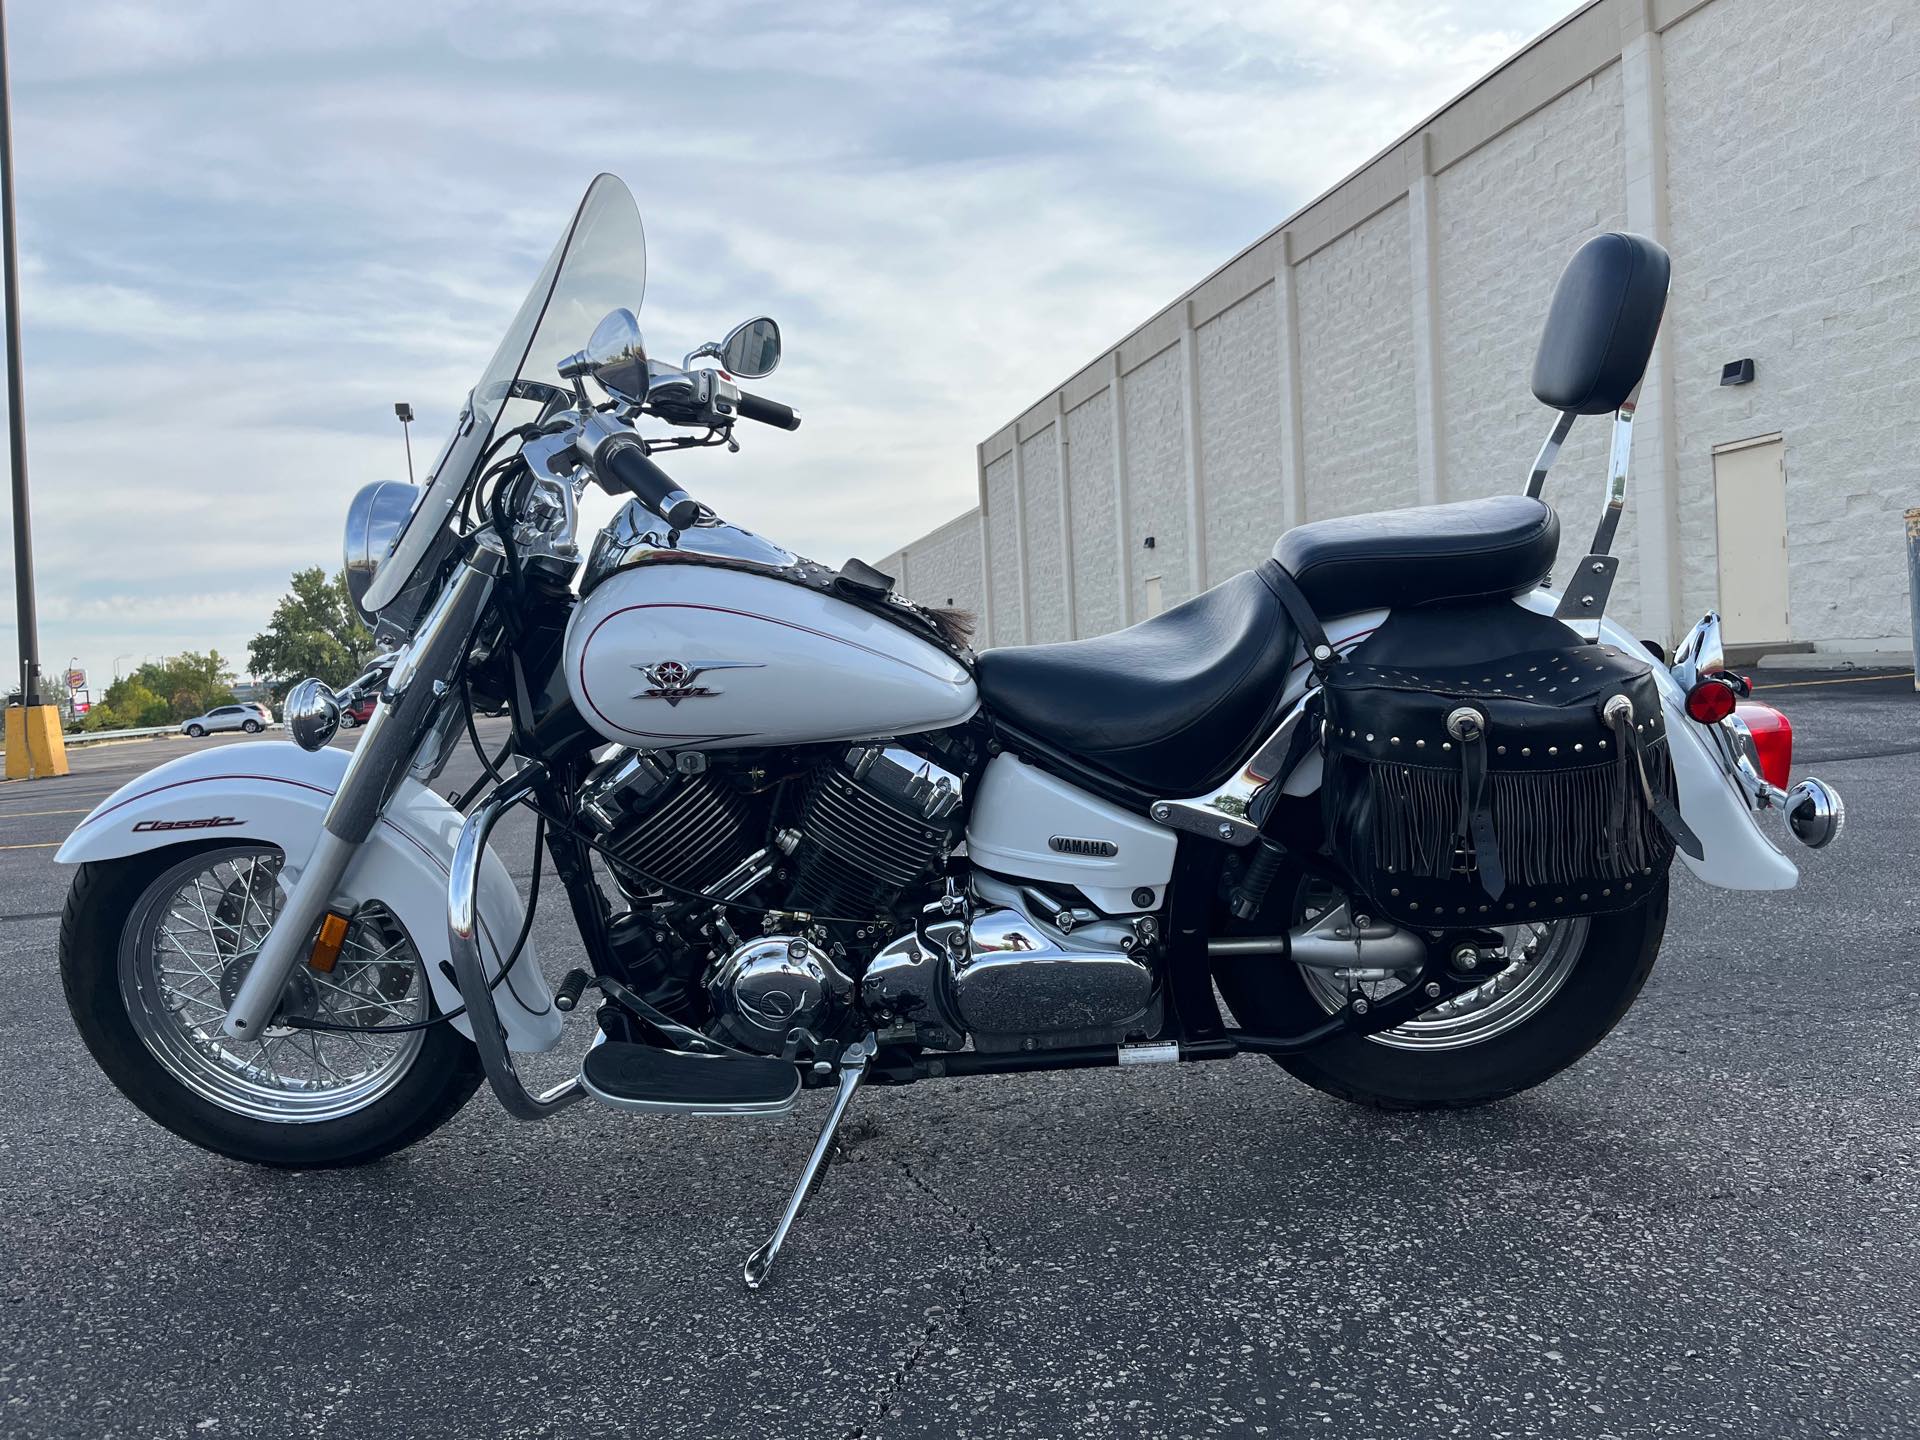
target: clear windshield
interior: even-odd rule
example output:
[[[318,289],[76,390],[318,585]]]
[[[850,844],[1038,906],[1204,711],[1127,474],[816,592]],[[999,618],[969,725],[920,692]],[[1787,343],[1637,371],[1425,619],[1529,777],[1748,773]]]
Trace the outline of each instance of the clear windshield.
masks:
[[[474,425],[457,442],[441,468],[471,481],[476,464],[495,434],[534,417],[540,408],[534,402],[512,398],[512,387],[520,379],[558,385],[557,368],[562,359],[585,346],[595,326],[610,311],[624,306],[640,314],[646,279],[645,239],[640,214],[630,191],[620,179],[603,173],[592,182],[566,233],[561,237],[474,391]]]
[[[564,357],[584,347],[596,324],[610,311],[623,307],[639,312],[644,294],[646,270],[644,233],[638,208],[629,190],[619,178],[602,173],[593,182],[540,273],[472,394],[471,405],[433,472],[407,526],[380,567],[362,603],[371,611],[382,610],[407,588],[428,578],[444,551],[434,542],[451,537],[446,524],[495,436],[538,416],[540,403],[514,393],[518,381],[558,385],[557,366]]]

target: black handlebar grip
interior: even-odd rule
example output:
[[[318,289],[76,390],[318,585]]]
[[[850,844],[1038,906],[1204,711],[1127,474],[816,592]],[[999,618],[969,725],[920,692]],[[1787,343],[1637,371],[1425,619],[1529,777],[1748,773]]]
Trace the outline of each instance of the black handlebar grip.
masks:
[[[609,441],[596,452],[593,463],[596,472],[609,487],[628,490],[676,530],[690,528],[699,518],[700,506],[646,455],[637,441]]]
[[[739,416],[790,431],[800,428],[801,419],[789,406],[741,391],[736,406]]]

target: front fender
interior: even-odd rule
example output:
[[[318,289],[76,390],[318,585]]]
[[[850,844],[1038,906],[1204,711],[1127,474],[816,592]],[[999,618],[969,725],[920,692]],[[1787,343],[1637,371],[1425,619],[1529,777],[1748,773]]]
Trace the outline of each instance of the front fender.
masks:
[[[350,756],[332,747],[309,753],[290,743],[258,742],[196,751],[153,769],[104,799],[72,832],[54,857],[58,863],[75,864],[117,859],[194,840],[252,840],[275,846],[286,856],[280,879],[283,890],[290,888],[310,854]],[[344,875],[335,904],[343,910],[376,898],[401,922],[420,954],[437,1003],[444,1012],[461,1004],[460,993],[448,975],[448,874],[463,817],[430,789],[408,779]],[[531,940],[494,998],[512,1050],[542,1052],[557,1043],[563,1025]],[[479,893],[481,930],[490,970],[503,958],[524,921],[524,905],[503,863],[490,849],[481,867]],[[465,1017],[450,1022],[471,1038]]]

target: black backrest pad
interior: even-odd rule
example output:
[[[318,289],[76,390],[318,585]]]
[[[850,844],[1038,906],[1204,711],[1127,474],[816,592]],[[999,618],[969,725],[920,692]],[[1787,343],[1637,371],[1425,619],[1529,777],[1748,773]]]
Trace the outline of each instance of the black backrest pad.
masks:
[[[1557,410],[1592,416],[1616,410],[1629,397],[1645,371],[1664,311],[1671,263],[1663,247],[1642,236],[1612,231],[1589,240],[1573,255],[1556,286],[1532,372],[1532,391],[1541,402]]]

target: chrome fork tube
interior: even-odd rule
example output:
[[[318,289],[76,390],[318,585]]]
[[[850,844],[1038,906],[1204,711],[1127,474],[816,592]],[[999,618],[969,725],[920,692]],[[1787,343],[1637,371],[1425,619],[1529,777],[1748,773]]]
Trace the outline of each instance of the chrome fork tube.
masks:
[[[278,917],[243,979],[222,1026],[227,1036],[252,1040],[265,1032],[278,1008],[287,983],[348,868],[399,785],[443,701],[485,607],[504,558],[496,542],[483,533],[474,552],[451,579],[392,672],[382,702],[363,731],[323,821],[323,829],[312,853],[298,864],[298,874]]]

